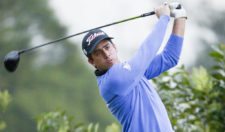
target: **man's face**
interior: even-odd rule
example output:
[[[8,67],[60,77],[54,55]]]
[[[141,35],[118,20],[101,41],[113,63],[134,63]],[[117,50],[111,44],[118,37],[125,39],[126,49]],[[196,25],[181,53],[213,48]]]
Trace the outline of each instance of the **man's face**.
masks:
[[[89,63],[90,63],[99,70],[107,70],[114,64],[119,62],[117,55],[117,53],[115,45],[110,42],[109,40],[102,40],[95,48],[93,52],[91,53],[91,57],[89,57]]]

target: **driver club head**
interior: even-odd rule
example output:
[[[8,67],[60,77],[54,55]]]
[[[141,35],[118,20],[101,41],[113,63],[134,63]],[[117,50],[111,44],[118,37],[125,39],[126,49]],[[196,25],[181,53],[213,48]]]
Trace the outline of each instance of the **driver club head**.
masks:
[[[4,61],[4,65],[7,71],[12,72],[14,72],[16,69],[18,65],[20,58],[19,52],[17,51],[12,51],[10,52],[5,56]]]

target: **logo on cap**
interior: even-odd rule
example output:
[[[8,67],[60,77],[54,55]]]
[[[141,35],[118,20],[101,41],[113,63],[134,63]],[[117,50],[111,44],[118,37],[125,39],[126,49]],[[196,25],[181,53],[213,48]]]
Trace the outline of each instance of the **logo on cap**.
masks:
[[[89,46],[92,41],[97,37],[102,35],[106,35],[105,34],[104,32],[99,32],[97,33],[92,34],[87,38],[86,42],[89,44],[86,46]]]

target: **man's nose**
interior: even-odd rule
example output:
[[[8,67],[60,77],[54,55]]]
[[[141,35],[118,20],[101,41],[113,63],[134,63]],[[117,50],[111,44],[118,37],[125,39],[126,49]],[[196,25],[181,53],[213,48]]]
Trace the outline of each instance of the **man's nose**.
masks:
[[[103,53],[106,58],[107,58],[111,55],[110,54],[108,50],[103,50]]]

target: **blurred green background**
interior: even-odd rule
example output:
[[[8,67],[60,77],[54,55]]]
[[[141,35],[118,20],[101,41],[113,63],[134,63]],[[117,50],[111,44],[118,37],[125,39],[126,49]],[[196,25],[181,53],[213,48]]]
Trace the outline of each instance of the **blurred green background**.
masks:
[[[18,131],[23,132],[31,132],[36,130],[36,124],[35,120],[36,116],[42,113],[59,109],[64,110],[74,116],[77,122],[99,122],[103,125],[110,124],[114,121],[107,110],[102,99],[99,96],[94,74],[85,64],[86,62],[82,61],[77,47],[70,42],[64,41],[58,44],[44,48],[45,51],[41,51],[31,52],[25,55],[21,55],[20,65],[15,73],[9,73],[4,69],[2,61],[0,69],[0,90],[8,90],[12,99],[8,108],[5,112],[1,113],[1,118],[6,122],[7,126],[5,130],[9,132],[14,132]],[[55,39],[66,34],[66,28],[58,22],[52,10],[48,6],[48,2],[44,0],[20,0],[16,1],[12,0],[1,0],[0,3],[0,55],[2,60],[7,53],[12,50],[21,49],[31,46],[32,40],[38,36],[46,41]]]
[[[0,69],[0,130],[8,132],[30,132],[37,131],[37,117],[43,113],[54,111],[64,111],[74,117],[74,124],[83,123],[88,124],[92,122],[97,123],[104,127],[113,123],[117,122],[107,109],[99,94],[93,71],[82,58],[80,47],[68,40],[55,45],[49,46],[37,51],[28,53],[21,56],[20,65],[15,73],[8,73],[4,68],[1,62]],[[202,47],[202,52],[198,54],[197,61],[186,68],[177,68],[176,74],[171,74],[167,73],[157,80],[154,81],[165,104],[173,124],[177,131],[223,131],[225,127],[224,117],[225,118],[224,104],[225,100],[221,97],[224,92],[224,80],[225,76],[224,67],[224,56],[225,28],[224,24],[225,20],[225,12],[222,10],[215,10],[203,2],[204,8],[199,4],[204,13],[204,18],[193,20],[200,26],[212,31],[215,38],[213,42],[209,41],[203,37],[199,39],[197,45]],[[23,49],[27,47],[34,46],[38,41],[45,42],[50,41],[67,34],[67,27],[61,24],[46,0],[0,0],[0,56],[2,61],[7,53],[12,50]],[[218,47],[219,43],[221,48],[210,57],[208,56],[209,52],[213,50],[211,47]],[[173,84],[177,84],[175,93],[171,88]],[[171,81],[160,81],[165,77],[169,77]],[[199,83],[192,81],[200,79]],[[214,109],[209,112],[204,110],[204,108],[208,110]],[[183,123],[188,125],[181,128]],[[185,103],[178,108],[178,104]],[[201,92],[203,88],[207,92]],[[218,74],[213,74],[219,70]],[[201,78],[206,81],[201,82]],[[184,111],[179,111],[181,107]],[[178,80],[186,80],[182,82]],[[194,80],[188,80],[190,78]]]

